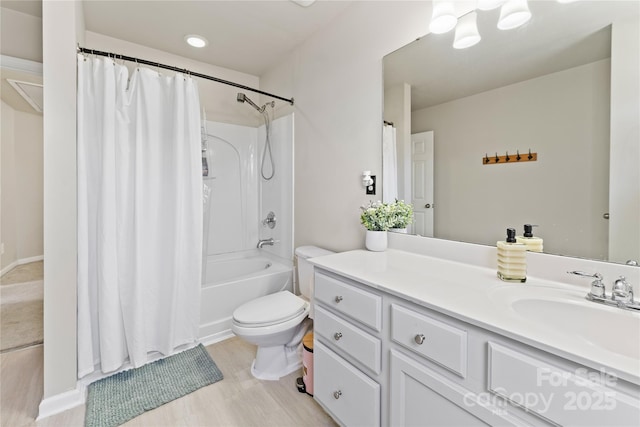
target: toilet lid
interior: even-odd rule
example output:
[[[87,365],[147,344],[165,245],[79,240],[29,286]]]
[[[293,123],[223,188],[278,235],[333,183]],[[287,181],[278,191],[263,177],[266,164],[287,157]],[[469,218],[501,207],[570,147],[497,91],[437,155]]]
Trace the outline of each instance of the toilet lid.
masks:
[[[307,303],[303,299],[296,296],[288,291],[282,291],[255,299],[244,304],[237,308],[233,313],[233,317],[236,322],[247,325],[265,325],[283,322],[302,314],[306,308]]]

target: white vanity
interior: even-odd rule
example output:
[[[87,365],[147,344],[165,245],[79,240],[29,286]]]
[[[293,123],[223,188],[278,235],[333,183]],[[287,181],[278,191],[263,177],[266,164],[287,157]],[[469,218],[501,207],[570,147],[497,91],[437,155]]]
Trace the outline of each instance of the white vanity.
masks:
[[[640,425],[640,313],[600,306],[584,299],[589,286],[568,285],[555,281],[530,277],[525,284],[505,283],[496,278],[494,269],[389,248],[386,252],[350,251],[315,259],[315,298],[314,397],[337,422],[345,426],[579,425],[583,426]]]

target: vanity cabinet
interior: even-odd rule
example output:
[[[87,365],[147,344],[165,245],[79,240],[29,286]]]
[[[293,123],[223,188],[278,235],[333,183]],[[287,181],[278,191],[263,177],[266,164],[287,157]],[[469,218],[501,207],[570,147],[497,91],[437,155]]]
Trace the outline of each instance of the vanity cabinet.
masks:
[[[453,426],[496,425],[515,426],[570,425],[615,426],[640,425],[640,387],[636,384],[587,367],[474,324],[469,320],[464,321],[405,298],[316,267],[315,286],[314,398],[343,426]]]
[[[382,326],[382,297],[378,294],[366,290],[354,283],[324,274],[316,273],[314,298],[315,304],[314,331],[314,399],[329,412],[336,421],[345,426],[370,426],[375,427],[381,425],[381,387],[379,378],[382,371],[382,340],[380,333]]]

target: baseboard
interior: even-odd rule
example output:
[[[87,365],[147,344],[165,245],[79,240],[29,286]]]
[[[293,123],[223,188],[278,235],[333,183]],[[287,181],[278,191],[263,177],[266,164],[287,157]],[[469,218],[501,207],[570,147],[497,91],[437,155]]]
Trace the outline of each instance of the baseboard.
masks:
[[[79,386],[78,388],[43,399],[39,406],[39,411],[36,420],[37,421],[62,412],[80,405],[84,404],[85,400],[85,387]]]
[[[0,275],[4,275],[18,265],[18,261],[15,261],[5,267],[4,269],[0,270]]]
[[[44,258],[43,254],[39,256],[36,256],[27,258],[19,259],[17,262],[18,266],[19,265],[25,264],[33,262],[42,261]]]
[[[17,266],[33,262],[40,261],[44,259],[44,258],[45,257],[43,255],[32,257],[27,258],[19,259],[13,262],[0,271],[0,275],[4,275],[6,273]]]
[[[235,336],[235,335],[230,329],[223,331],[200,338],[199,341],[205,347],[225,340],[231,338]]]

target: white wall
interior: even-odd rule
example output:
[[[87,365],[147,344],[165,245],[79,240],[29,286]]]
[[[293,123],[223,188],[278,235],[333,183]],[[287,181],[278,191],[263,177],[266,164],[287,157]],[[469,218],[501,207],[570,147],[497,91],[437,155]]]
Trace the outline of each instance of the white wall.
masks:
[[[43,256],[43,116],[36,114],[23,113],[16,110],[14,121],[15,143],[16,191],[19,196],[17,200],[17,258],[21,261],[25,261]]]
[[[14,124],[15,110],[5,102],[1,102],[1,150],[1,194],[1,207],[2,211],[0,229],[0,239],[4,247],[4,252],[1,257],[0,268],[3,272],[8,271],[17,260],[17,238],[16,213],[17,198],[15,180],[15,151]]]
[[[44,399],[40,406],[40,417],[56,410],[61,400],[53,398],[62,394],[78,397],[75,392],[77,373],[76,358],[76,288],[77,284],[76,203],[76,47],[82,40],[84,29],[82,6],[81,2],[67,2],[44,0],[43,5],[43,73],[44,95],[44,146],[43,151],[44,187],[44,256],[46,260],[44,272]]]
[[[42,48],[43,44],[42,19],[10,9],[2,7],[0,10],[0,42],[1,40],[0,52],[4,55],[33,61],[41,63],[43,58]]]
[[[513,227],[522,235],[522,225],[527,223],[540,225],[533,233],[544,238],[545,252],[607,260],[608,222],[601,216],[608,211],[610,60],[604,60],[412,112],[412,133],[434,130],[435,210],[434,227],[435,237],[493,245],[505,235],[505,228]],[[528,149],[538,153],[538,161],[518,164],[482,165],[482,159],[486,153],[490,156],[509,154],[514,156],[518,148],[523,155]]]
[[[36,260],[43,256],[43,217],[42,213],[43,195],[43,167],[42,163],[43,151],[43,119],[41,115],[19,112],[2,101],[2,242],[6,245],[0,268],[4,272],[19,264]]]
[[[262,90],[295,97],[295,107],[279,106],[279,116],[295,110],[295,194],[294,199],[295,221],[295,246],[311,244],[339,251],[364,247],[364,229],[359,220],[359,207],[371,199],[381,199],[380,193],[373,197],[366,196],[361,180],[361,171],[370,170],[378,176],[381,172],[382,107],[383,101],[382,60],[383,56],[426,33],[431,11],[431,2],[396,1],[392,2],[355,2],[331,23],[294,50],[283,63],[261,76]]]

